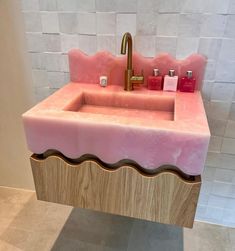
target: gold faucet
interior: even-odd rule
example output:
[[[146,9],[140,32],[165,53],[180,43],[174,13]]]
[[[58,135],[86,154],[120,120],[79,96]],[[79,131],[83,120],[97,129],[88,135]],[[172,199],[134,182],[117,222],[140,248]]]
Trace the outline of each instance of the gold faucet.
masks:
[[[134,70],[132,68],[132,37],[130,33],[128,32],[126,32],[123,36],[122,40],[121,49],[121,54],[125,55],[127,50],[127,68],[125,71],[125,81],[124,90],[129,91],[133,90],[134,89],[133,86],[135,84],[143,84],[144,82],[144,77],[142,72],[142,75],[135,76],[134,74]],[[127,43],[128,45],[128,51],[127,48]]]

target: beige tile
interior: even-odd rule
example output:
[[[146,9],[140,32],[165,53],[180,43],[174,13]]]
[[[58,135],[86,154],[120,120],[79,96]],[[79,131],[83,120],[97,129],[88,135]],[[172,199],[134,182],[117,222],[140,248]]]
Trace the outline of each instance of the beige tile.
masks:
[[[195,222],[193,229],[184,229],[184,251],[207,251],[211,250],[216,251],[229,251],[230,246],[229,233],[227,228],[214,225],[207,224],[205,223]]]
[[[1,234],[1,241],[3,241],[9,248],[9,250],[14,250],[33,251],[46,251],[50,250],[54,243],[58,235],[54,233],[54,234],[46,232],[34,232],[26,231],[21,229],[9,227],[5,232]],[[5,249],[1,249],[1,242],[0,244],[0,250],[4,250]],[[13,248],[11,249],[10,248],[11,246]]]
[[[61,229],[66,221],[70,213],[72,208],[62,205],[39,201],[34,197],[22,208],[22,209],[14,218],[10,225],[13,227],[20,228],[29,231],[46,231],[52,233]]]
[[[232,246],[235,251],[235,228],[229,228],[228,232],[229,230],[229,238]]]

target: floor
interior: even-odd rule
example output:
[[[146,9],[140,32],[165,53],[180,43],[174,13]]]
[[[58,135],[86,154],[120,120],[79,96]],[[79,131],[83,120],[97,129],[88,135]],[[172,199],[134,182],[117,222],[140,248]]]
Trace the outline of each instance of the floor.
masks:
[[[46,251],[50,250],[55,251],[154,251],[156,250],[163,251],[230,251],[235,250],[235,229],[227,228],[219,226],[196,222],[193,229],[187,229],[139,220],[126,217],[117,216],[81,209],[73,209],[72,207],[38,201],[36,199],[35,192],[29,191],[0,187],[0,251]]]

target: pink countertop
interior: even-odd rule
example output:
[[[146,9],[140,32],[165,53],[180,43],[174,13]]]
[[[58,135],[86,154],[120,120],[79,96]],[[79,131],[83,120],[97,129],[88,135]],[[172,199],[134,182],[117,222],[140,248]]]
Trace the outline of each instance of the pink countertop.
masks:
[[[113,85],[103,88],[96,84],[78,83],[71,82],[24,114],[23,119],[28,146],[32,152],[40,154],[49,149],[56,149],[69,158],[77,158],[84,154],[93,154],[106,163],[115,163],[123,159],[130,159],[147,169],[155,169],[162,165],[168,164],[176,166],[187,174],[198,175],[202,173],[207,152],[210,135],[206,117],[200,92],[191,93],[151,91],[144,88],[126,93],[121,85]]]

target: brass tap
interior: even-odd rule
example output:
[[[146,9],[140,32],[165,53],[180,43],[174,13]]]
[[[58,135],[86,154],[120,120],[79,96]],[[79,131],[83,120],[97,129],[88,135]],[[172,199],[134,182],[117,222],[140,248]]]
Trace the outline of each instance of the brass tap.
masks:
[[[125,71],[125,81],[124,90],[129,91],[133,90],[134,89],[133,86],[135,84],[143,84],[144,82],[144,77],[142,72],[142,75],[135,76],[134,74],[134,70],[132,68],[132,49],[133,51],[132,44],[132,37],[130,33],[128,32],[126,32],[123,36],[122,40],[121,49],[121,54],[125,55],[127,50],[127,68]],[[128,50],[127,47],[127,43],[128,45]]]

